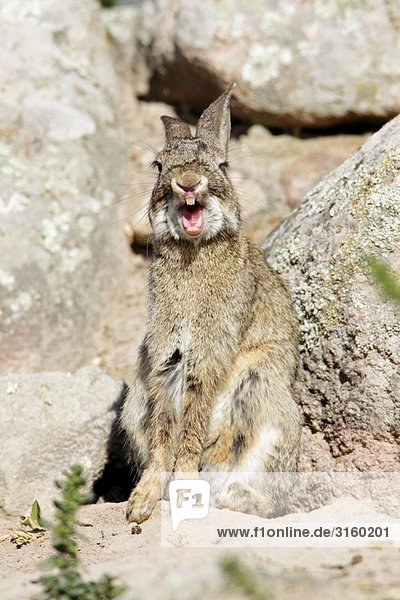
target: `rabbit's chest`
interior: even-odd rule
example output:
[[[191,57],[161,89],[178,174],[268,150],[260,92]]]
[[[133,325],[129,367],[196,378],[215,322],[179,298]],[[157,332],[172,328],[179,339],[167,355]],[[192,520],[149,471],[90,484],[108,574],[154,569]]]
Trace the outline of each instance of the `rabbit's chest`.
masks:
[[[166,337],[160,336],[155,338],[156,342],[154,350],[159,359],[154,362],[158,365],[158,372],[171,405],[176,411],[178,419],[182,414],[189,383],[196,379],[200,384],[205,378],[215,377],[226,370],[236,349],[237,329],[232,322],[220,335],[217,327],[212,324],[205,325],[189,316],[175,322],[168,327],[169,333]]]
[[[171,403],[176,409],[178,417],[182,410],[183,401],[187,385],[187,381],[192,369],[193,361],[196,355],[195,346],[191,329],[186,320],[176,323],[164,349],[162,355],[160,372],[163,384]]]

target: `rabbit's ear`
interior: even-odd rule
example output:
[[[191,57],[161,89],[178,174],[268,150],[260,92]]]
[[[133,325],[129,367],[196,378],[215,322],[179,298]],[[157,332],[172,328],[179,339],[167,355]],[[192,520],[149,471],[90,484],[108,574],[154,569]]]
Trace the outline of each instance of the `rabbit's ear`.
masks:
[[[166,137],[167,144],[175,140],[184,138],[191,137],[191,132],[189,126],[181,120],[177,118],[166,116],[162,116],[161,119],[164,125]]]
[[[230,107],[232,95],[232,91],[234,84],[226,91],[203,112],[198,122],[196,132],[196,136],[206,141],[216,141],[222,150],[227,152],[230,135],[231,122],[230,115]]]

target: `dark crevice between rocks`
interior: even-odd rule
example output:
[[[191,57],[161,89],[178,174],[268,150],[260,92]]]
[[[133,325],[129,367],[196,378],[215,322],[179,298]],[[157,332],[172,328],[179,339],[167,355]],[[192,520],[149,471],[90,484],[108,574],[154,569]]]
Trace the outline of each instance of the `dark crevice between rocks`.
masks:
[[[128,386],[125,384],[120,397],[115,403],[116,417],[113,423],[107,445],[107,459],[102,473],[94,483],[92,490],[94,497],[94,504],[100,500],[107,502],[122,502],[128,499],[130,493],[138,478],[138,474],[128,464],[125,446],[125,437],[120,425],[119,420],[120,414],[128,392]]]
[[[329,126],[317,127],[308,127],[298,124],[294,124],[290,126],[270,126],[257,121],[257,119],[251,120],[243,119],[233,114],[231,121],[231,137],[239,140],[241,136],[246,135],[251,127],[256,124],[265,127],[273,136],[288,135],[301,139],[307,139],[340,135],[356,135],[371,134],[379,130],[389,119],[379,119],[373,116],[362,119],[358,117],[353,120],[335,123]],[[195,127],[202,111],[193,109],[186,103],[179,103],[171,104],[180,118],[191,125]],[[148,96],[140,99],[144,101],[149,101],[162,100],[159,98],[155,99]]]
[[[361,120],[354,122],[346,122],[335,124],[328,127],[315,128],[310,128],[299,126],[283,128],[273,127],[268,128],[270,133],[277,136],[282,135],[290,135],[302,139],[307,139],[319,137],[324,137],[340,135],[356,135],[371,134],[379,130],[387,121],[386,119],[382,120],[371,117],[371,119]]]
[[[346,372],[342,369],[340,369],[339,372],[339,380],[341,384],[347,383],[350,382],[350,378]]]
[[[237,139],[246,134],[253,125],[260,125],[265,127],[273,136],[288,135],[301,139],[306,139],[342,135],[355,135],[372,134],[376,132],[386,123],[390,120],[391,116],[384,118],[379,118],[373,115],[361,117],[357,115],[350,115],[342,120],[323,125],[308,126],[298,123],[294,123],[286,126],[282,125],[270,125],[263,123],[262,119],[257,120],[257,115],[247,118],[243,115],[235,114],[233,109],[231,120],[231,138]],[[174,101],[163,95],[155,94],[150,93],[145,96],[139,96],[139,100],[146,102],[163,102],[173,107],[180,119],[192,126],[196,125],[202,113],[203,109],[199,109],[188,102]],[[218,97],[219,93],[216,94],[214,98]],[[203,106],[206,108],[207,104]]]

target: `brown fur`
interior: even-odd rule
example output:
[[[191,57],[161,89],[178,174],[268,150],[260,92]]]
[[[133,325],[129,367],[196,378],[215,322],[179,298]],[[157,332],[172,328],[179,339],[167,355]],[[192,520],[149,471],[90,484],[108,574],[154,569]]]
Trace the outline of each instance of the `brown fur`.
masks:
[[[298,358],[298,331],[289,293],[279,277],[269,267],[259,249],[249,243],[242,232],[239,204],[227,174],[227,148],[230,131],[230,89],[210,106],[201,116],[195,137],[191,136],[189,127],[178,120],[163,117],[168,143],[155,162],[160,171],[150,202],[149,215],[153,230],[153,254],[149,277],[149,309],[146,335],[141,346],[135,378],[123,410],[121,421],[130,443],[132,461],[143,471],[141,477],[128,502],[127,519],[138,524],[148,518],[161,494],[161,473],[174,471],[177,476],[201,471],[240,472],[244,474],[224,483],[216,479],[215,502],[217,506],[265,515],[277,512],[283,496],[266,490],[253,471],[293,471],[297,469],[300,428],[299,412],[291,394]],[[180,210],[184,201],[179,188],[192,188],[199,189],[197,200],[205,209],[206,227],[200,235],[193,238],[185,234],[179,223]]]

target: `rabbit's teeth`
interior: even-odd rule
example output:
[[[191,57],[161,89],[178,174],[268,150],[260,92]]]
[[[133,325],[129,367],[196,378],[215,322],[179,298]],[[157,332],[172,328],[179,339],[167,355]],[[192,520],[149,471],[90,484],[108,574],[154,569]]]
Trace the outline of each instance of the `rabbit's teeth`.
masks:
[[[195,204],[196,200],[194,196],[187,196],[185,199],[186,204],[192,206]]]

